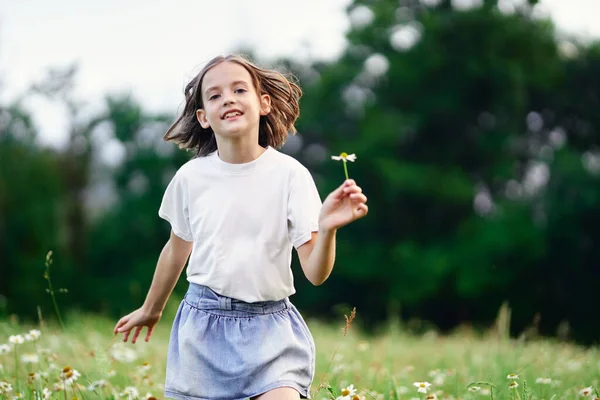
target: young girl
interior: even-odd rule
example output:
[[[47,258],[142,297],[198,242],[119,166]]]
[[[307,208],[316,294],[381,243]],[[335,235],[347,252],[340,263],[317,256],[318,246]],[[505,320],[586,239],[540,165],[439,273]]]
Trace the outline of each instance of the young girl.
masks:
[[[177,399],[291,399],[308,398],[315,367],[315,352],[313,339],[302,317],[288,298],[295,293],[290,265],[292,247],[296,248],[304,275],[315,285],[321,285],[331,273],[335,257],[335,238],[337,229],[367,214],[366,197],[353,180],[347,180],[322,202],[310,173],[296,160],[276,150],[283,145],[289,133],[295,133],[294,124],[299,115],[300,88],[278,72],[262,69],[242,57],[229,55],[211,60],[185,88],[186,103],[183,113],[166,133],[165,139],[195,151],[197,156],[179,168],[166,190],[158,214],[172,225],[170,238],[161,252],[149,292],[142,307],[119,320],[114,329],[126,342],[133,329],[132,343],[136,341],[143,327],[147,327],[148,340],[188,259],[187,277],[189,288],[178,310],[172,328],[167,361],[165,397]]]

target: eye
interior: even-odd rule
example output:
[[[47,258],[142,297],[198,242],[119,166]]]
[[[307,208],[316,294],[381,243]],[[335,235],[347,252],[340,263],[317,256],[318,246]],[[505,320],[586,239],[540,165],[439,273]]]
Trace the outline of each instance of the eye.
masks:
[[[244,88],[239,88],[235,90],[235,93],[245,93],[247,90]]]
[[[218,94],[214,94],[210,96],[209,95],[209,100],[214,100],[220,96]]]

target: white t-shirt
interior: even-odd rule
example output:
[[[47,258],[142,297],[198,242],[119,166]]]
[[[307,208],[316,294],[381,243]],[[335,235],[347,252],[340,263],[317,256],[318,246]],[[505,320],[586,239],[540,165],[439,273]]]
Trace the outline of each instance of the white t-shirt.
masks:
[[[270,147],[251,163],[232,164],[222,161],[216,151],[210,155],[190,160],[179,169],[166,189],[158,215],[169,222],[175,235],[194,243],[187,269],[187,281],[209,287],[219,294],[248,302],[280,300],[295,293],[291,268],[292,246],[297,248],[311,239],[311,232],[318,231],[318,218],[322,203],[314,181],[308,170],[295,159]]]

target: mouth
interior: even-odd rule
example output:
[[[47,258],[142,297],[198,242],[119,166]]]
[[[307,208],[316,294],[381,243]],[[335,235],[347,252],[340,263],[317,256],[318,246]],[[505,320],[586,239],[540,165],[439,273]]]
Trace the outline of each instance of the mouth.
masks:
[[[222,115],[221,119],[224,120],[232,119],[242,115],[244,114],[241,111],[237,110],[230,110],[228,111]]]

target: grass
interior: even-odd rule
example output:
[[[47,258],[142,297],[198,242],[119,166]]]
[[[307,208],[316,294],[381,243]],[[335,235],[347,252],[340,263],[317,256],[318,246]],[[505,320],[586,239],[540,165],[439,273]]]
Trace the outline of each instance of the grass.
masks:
[[[478,335],[468,329],[444,337],[432,332],[418,336],[408,334],[397,324],[390,324],[387,329],[372,337],[366,337],[340,320],[338,325],[307,320],[317,344],[317,368],[312,392],[315,399],[334,399],[349,392],[347,399],[464,399],[567,399],[600,397],[592,388],[600,386],[600,352],[598,348],[584,348],[571,344],[548,340],[522,341],[509,340],[490,333]],[[115,321],[101,317],[86,315],[70,315],[64,329],[59,325],[24,326],[10,320],[0,321],[0,399],[12,399],[20,393],[24,399],[50,398],[55,399],[133,399],[162,398],[166,352],[172,315],[171,310],[158,325],[150,342],[122,343],[121,338],[111,335]],[[418,392],[414,382],[426,382],[430,384],[426,394]],[[10,336],[19,335],[25,340],[22,344],[11,344]],[[31,329],[39,330],[41,334],[38,339],[28,334]],[[518,379],[507,379],[508,374],[518,374]],[[519,385],[513,389],[508,389],[512,381]],[[341,389],[352,385],[345,393]],[[171,308],[176,301],[170,300]]]

